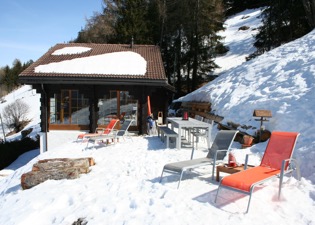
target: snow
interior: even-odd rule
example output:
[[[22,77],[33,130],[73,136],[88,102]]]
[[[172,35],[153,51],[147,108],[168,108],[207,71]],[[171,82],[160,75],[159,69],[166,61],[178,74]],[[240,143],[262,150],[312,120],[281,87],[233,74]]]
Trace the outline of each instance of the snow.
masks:
[[[315,99],[315,30],[302,38],[282,46],[261,56],[257,59],[245,63],[240,67],[229,70],[217,79],[197,90],[181,98],[182,101],[194,101],[211,102],[213,111],[217,114],[225,117],[225,123],[230,121],[244,125],[255,127],[256,129],[244,130],[252,135],[254,133],[259,125],[252,116],[254,109],[262,109],[271,110],[273,116],[269,122],[264,123],[267,130],[278,130],[296,131],[301,132],[300,143],[315,141],[315,134],[312,132],[315,121],[314,106],[312,103]]]
[[[262,25],[260,16],[263,8],[258,9],[249,9],[228,18],[224,24],[225,30],[218,33],[223,39],[222,41],[224,45],[229,47],[229,51],[223,56],[219,56],[215,59],[215,63],[221,68],[215,70],[215,73],[219,75],[227,70],[235,67],[240,65],[246,61],[246,57],[257,49],[252,44],[255,40],[255,36],[258,32],[258,27]],[[240,28],[247,25],[248,29],[244,30],[240,29]]]
[[[59,62],[51,63],[35,67],[35,73],[56,73],[79,74],[96,74],[119,75],[145,75],[146,71],[147,63],[143,57],[137,53],[128,51],[123,52],[117,52],[104,54],[66,60]],[[71,52],[68,50],[66,50],[62,53]]]
[[[79,218],[83,218],[90,224],[148,224],[152,225],[163,224],[239,224],[249,225],[282,224],[292,225],[301,224],[314,225],[315,197],[315,182],[314,163],[315,159],[314,118],[315,106],[314,102],[315,52],[315,30],[304,37],[227,71],[214,81],[184,98],[186,100],[210,101],[215,112],[225,117],[224,122],[230,121],[259,127],[259,122],[252,117],[253,109],[267,109],[272,111],[273,117],[263,124],[270,130],[297,131],[301,133],[293,156],[301,163],[302,180],[298,181],[295,176],[286,178],[283,186],[281,199],[277,199],[278,179],[268,181],[254,192],[249,213],[245,214],[248,196],[226,190],[222,191],[216,204],[214,200],[219,182],[211,180],[211,168],[205,167],[188,172],[177,189],[178,176],[166,174],[160,184],[160,177],[163,167],[166,163],[190,159],[191,147],[183,147],[179,150],[173,148],[175,143],[171,143],[171,148],[167,149],[157,136],[135,136],[110,146],[97,145],[86,150],[82,150],[86,145],[75,141],[79,131],[49,131],[48,151],[40,155],[37,149],[25,154],[0,173],[6,176],[0,176],[0,225],[50,225],[54,224],[65,225],[71,224]],[[81,175],[79,179],[71,180],[47,181],[27,190],[22,190],[20,184],[21,175],[31,170],[33,164],[39,160],[60,157],[78,158],[83,157],[93,157],[96,163],[88,174]],[[29,86],[25,86],[5,97],[6,103],[0,104],[0,111],[7,104],[19,98],[24,98],[33,110],[31,114],[34,119],[29,126],[38,127],[39,117],[39,95],[33,92]],[[238,142],[232,144],[232,150],[238,162],[243,163],[246,153],[252,153],[250,164],[258,165],[267,143],[264,142],[242,150]],[[207,155],[206,142],[202,139],[195,154],[195,158]],[[216,135],[217,129],[213,128],[212,137]],[[245,132],[254,132],[254,129],[250,129]]]
[[[59,49],[53,52],[52,55],[66,55],[81,54],[90,50],[91,50],[91,48],[85,47],[80,47],[76,46],[78,47],[65,47],[61,49]]]

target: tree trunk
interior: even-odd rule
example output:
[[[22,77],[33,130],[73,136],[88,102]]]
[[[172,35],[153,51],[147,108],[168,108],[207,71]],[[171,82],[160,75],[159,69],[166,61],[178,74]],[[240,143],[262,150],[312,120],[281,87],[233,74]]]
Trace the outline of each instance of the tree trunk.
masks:
[[[80,173],[87,173],[89,172],[90,160],[87,158],[72,159],[62,158],[57,158],[59,159],[55,159],[41,160],[39,161],[33,165],[32,171],[36,171],[47,172],[61,169],[62,170],[69,168],[74,168],[78,169]]]
[[[32,171],[26,173],[21,176],[21,185],[23,189],[28,189],[33,187],[47,180],[75,179],[79,177],[83,173],[87,173],[90,171],[89,167],[95,165],[94,158],[79,158],[75,159],[63,158],[56,158],[52,159],[40,160],[33,165]]]
[[[306,15],[308,22],[311,28],[314,28],[315,26],[315,0],[302,0]]]
[[[78,169],[74,168],[69,168],[71,169],[57,170],[52,170],[48,172],[38,171],[31,171],[22,175],[21,178],[21,185],[23,189],[23,190],[31,188],[45,181],[50,180],[72,179],[74,179],[78,178],[80,174]]]

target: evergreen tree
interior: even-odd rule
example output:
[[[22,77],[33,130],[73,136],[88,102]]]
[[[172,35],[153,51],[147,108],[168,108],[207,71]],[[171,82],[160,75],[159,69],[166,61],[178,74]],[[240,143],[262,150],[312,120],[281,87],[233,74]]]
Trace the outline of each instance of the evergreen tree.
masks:
[[[220,44],[220,37],[216,34],[218,30],[223,29],[224,10],[222,0],[197,0],[193,1],[189,0],[104,0],[104,10],[102,14],[95,15],[89,20],[87,25],[79,34],[75,42],[117,43],[130,43],[132,37],[136,44],[159,44],[161,50],[167,76],[171,84],[174,84],[179,93],[195,90],[203,79],[202,75],[208,75],[216,66],[213,61],[216,49]]]
[[[140,44],[153,44],[152,36],[150,32],[148,18],[148,1],[144,0],[118,0],[114,1],[117,7],[116,9],[117,17],[117,22],[115,25],[116,34],[116,38],[117,42],[122,43],[130,43],[132,37],[135,41],[135,42]]]
[[[271,1],[270,7],[266,8],[262,15],[263,17],[263,25],[259,28],[259,32],[256,36],[255,46],[258,50],[247,59],[249,59],[270,50],[283,44],[294,40],[308,33],[311,29],[306,19],[305,11],[301,0],[277,0],[275,1]]]
[[[19,86],[18,79],[19,74],[25,69],[33,63],[33,61],[31,60],[26,63],[25,63],[22,65],[21,61],[17,59],[15,59],[13,63],[13,65],[11,69],[9,66],[5,66],[2,70],[1,75],[1,85],[3,85],[5,86],[7,91],[10,92],[15,88]]]
[[[88,19],[84,29],[83,29],[79,32],[77,38],[72,42],[81,43],[110,43],[114,38],[116,33],[115,32],[114,25],[116,20],[115,15],[113,15],[108,6],[104,8],[103,13],[95,13],[92,17]]]
[[[10,68],[8,65],[4,67],[3,70],[3,74],[1,78],[1,83],[7,90],[8,92],[9,90],[11,85],[10,84],[10,78],[9,80],[10,74]]]
[[[18,78],[19,74],[23,71],[23,67],[21,61],[17,59],[13,62],[13,68],[11,70],[11,78],[10,76],[12,86],[15,87],[19,86],[18,85]]]
[[[166,9],[166,16],[162,47],[164,57],[166,64],[168,76],[174,78],[176,73],[176,88],[178,92],[188,92],[196,89],[203,79],[202,76],[211,73],[216,66],[214,62],[215,52],[216,46],[220,44],[220,38],[217,34],[217,31],[223,29],[224,11],[222,1],[218,0],[199,0],[195,1],[183,0],[181,1],[164,1]],[[182,80],[183,77],[186,81],[185,86]],[[169,57],[167,60],[165,56]]]
[[[302,0],[305,11],[306,17],[309,25],[312,29],[315,28],[315,0]]]

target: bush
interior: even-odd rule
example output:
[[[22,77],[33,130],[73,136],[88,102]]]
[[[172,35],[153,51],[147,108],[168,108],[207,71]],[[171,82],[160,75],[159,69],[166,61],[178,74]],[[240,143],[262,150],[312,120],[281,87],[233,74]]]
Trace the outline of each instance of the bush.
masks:
[[[6,106],[3,111],[3,117],[4,123],[8,128],[12,130],[13,129],[15,133],[16,133],[22,130],[29,122],[27,118],[27,114],[29,113],[29,107],[26,103],[21,100],[18,100],[13,103]]]
[[[34,140],[30,138],[27,137],[19,141],[5,142],[7,143],[0,144],[0,170],[8,166],[12,163],[21,155],[26,152],[39,148],[39,139]]]
[[[229,50],[229,47],[227,46],[225,46],[221,43],[220,43],[215,47],[215,51],[218,56],[226,54]]]

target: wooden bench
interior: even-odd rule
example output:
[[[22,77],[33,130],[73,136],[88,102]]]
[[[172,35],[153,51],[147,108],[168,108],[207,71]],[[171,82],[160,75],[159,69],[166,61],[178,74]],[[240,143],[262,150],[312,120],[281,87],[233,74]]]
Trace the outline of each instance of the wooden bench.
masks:
[[[157,133],[158,133],[158,137],[160,137],[162,132],[161,133],[161,128],[164,127],[166,127],[166,124],[158,125],[160,124],[156,123]]]
[[[190,116],[193,117],[196,115],[198,115],[208,119],[210,119],[216,122],[219,122],[223,120],[223,117],[211,113],[211,103],[205,102],[182,102],[181,109],[182,107],[182,110],[189,112]]]
[[[174,137],[176,140],[177,143],[178,134],[179,133],[177,133],[168,127],[165,126],[161,127],[163,126],[159,127],[159,132],[161,132],[161,139],[164,140],[166,136],[166,147],[169,148],[169,139],[170,137]]]

